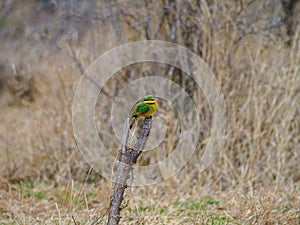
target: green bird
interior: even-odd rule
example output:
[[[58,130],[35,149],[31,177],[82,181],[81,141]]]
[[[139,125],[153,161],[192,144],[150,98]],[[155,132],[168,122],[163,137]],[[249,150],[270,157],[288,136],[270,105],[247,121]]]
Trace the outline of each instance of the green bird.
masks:
[[[131,118],[130,129],[131,129],[135,122],[141,117],[150,117],[158,108],[158,104],[155,99],[152,95],[147,95],[149,96],[145,96],[135,107],[135,109],[131,116]]]

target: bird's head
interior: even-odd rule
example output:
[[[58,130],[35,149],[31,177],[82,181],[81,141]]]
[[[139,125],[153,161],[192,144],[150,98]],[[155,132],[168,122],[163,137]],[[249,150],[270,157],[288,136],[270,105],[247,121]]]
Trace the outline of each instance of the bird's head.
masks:
[[[152,95],[148,95],[144,97],[143,100],[144,101],[155,101],[155,99]]]

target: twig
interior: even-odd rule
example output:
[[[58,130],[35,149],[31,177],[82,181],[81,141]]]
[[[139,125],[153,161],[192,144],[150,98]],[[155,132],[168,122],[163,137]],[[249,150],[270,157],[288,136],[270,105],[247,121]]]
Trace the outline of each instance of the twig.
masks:
[[[84,197],[87,211],[88,215],[88,222],[89,224],[91,219],[88,205],[87,197],[86,196],[86,192],[84,192]]]
[[[75,225],[77,225],[77,223],[73,215],[72,214],[72,219]]]
[[[69,54],[72,58],[74,62],[75,62],[77,67],[80,71],[83,76],[85,72],[85,71],[84,67],[81,62],[78,58],[75,51],[72,43],[71,40],[68,40],[67,42],[69,47],[71,51],[71,54]]]
[[[129,133],[129,119],[126,120],[124,131],[120,153],[120,165],[117,173],[116,180],[114,187],[113,193],[110,198],[110,204],[108,220],[108,225],[115,225],[119,224],[120,219],[121,205],[123,198],[125,190],[128,186],[127,181],[129,178],[130,174],[129,174],[132,169],[133,165],[135,164],[147,141],[150,133],[152,122],[152,117],[146,117],[141,132],[135,144],[133,149],[128,147],[127,145]]]
[[[58,224],[61,225],[61,216],[60,211],[58,207],[58,205],[59,204],[55,203],[56,209],[58,213],[58,218],[59,216],[58,220]]]

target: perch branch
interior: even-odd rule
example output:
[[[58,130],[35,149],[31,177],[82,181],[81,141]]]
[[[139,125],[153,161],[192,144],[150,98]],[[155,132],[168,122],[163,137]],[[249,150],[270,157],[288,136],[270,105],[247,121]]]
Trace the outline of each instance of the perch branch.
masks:
[[[129,179],[130,173],[134,164],[135,164],[147,141],[150,133],[152,122],[152,117],[147,117],[149,118],[145,118],[141,132],[135,144],[133,149],[128,147],[127,145],[129,133],[129,119],[126,120],[124,131],[120,153],[120,159],[119,157],[120,165],[117,174],[115,183],[113,193],[110,198],[110,205],[108,219],[108,225],[118,225],[121,217],[120,215],[121,209],[121,203],[122,203],[125,190],[128,186],[126,181]]]

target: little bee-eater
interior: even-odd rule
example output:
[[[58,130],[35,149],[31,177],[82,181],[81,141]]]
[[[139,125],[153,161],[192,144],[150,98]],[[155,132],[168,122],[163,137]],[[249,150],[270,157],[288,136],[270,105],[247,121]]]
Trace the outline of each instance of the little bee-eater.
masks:
[[[150,117],[158,108],[158,104],[153,96],[149,95],[147,96],[145,96],[135,107],[135,109],[131,116],[130,130],[134,124],[138,118],[139,119],[141,117]]]

